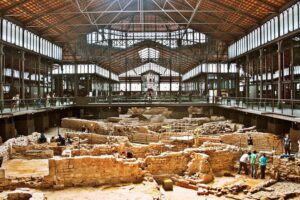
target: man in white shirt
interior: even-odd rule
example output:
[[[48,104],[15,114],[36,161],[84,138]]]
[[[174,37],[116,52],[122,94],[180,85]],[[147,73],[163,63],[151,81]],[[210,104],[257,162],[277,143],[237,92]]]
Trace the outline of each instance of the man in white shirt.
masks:
[[[245,175],[248,175],[248,168],[247,166],[250,160],[250,158],[251,152],[247,152],[249,153],[244,153],[241,157],[239,163],[239,169],[238,174],[240,174],[242,169],[243,167],[245,171]]]

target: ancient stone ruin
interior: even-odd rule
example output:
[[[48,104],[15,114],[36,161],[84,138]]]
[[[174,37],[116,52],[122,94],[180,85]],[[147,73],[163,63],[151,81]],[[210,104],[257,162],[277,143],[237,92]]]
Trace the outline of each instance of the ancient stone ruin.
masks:
[[[298,158],[291,159],[279,157],[283,152],[282,139],[273,134],[260,132],[252,129],[248,131],[242,124],[237,124],[220,116],[209,116],[194,118],[170,119],[166,113],[170,112],[166,109],[161,108],[153,109],[145,109],[131,108],[128,114],[114,118],[96,121],[72,118],[66,118],[62,120],[60,134],[68,140],[72,140],[72,144],[61,145],[52,138],[57,136],[55,131],[48,136],[48,143],[38,144],[39,133],[8,140],[0,146],[0,154],[3,158],[4,162],[0,172],[0,197],[4,199],[46,199],[48,189],[54,192],[75,187],[95,187],[116,186],[133,184],[132,188],[147,189],[155,192],[150,195],[154,199],[167,199],[168,192],[163,190],[161,186],[167,180],[175,186],[195,193],[195,199],[199,196],[206,196],[216,199],[261,199],[263,190],[266,194],[272,194],[275,199],[290,197],[300,198],[299,184],[300,180],[300,162]],[[237,175],[241,155],[249,150],[247,140],[250,134],[253,139],[253,145],[252,150],[258,151],[258,157],[265,153],[267,157],[267,178],[263,180],[251,178],[245,175]],[[299,187],[292,191],[288,190],[277,194],[272,193],[272,187],[280,189],[282,180]],[[163,112],[164,120],[150,121],[154,114]],[[81,130],[83,126],[89,129],[87,133]],[[258,179],[261,171],[258,169]]]

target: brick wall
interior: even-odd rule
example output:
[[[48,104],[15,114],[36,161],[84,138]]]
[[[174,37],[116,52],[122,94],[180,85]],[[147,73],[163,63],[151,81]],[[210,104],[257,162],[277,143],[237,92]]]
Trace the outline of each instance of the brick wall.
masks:
[[[149,156],[144,160],[145,169],[151,173],[152,175],[173,174],[183,174],[186,170],[188,166],[189,161],[192,159],[190,155],[186,153],[182,152],[172,152],[168,153],[164,153],[160,155],[156,156]]]
[[[61,186],[93,186],[107,184],[129,183],[134,182],[141,182],[143,178],[142,170],[139,167],[139,163],[136,161],[125,161],[121,159],[117,159],[111,156],[87,157],[64,158],[62,159],[57,158],[49,160],[49,176],[44,180],[52,181],[54,185]]]
[[[248,134],[252,134],[251,135],[253,139],[253,150],[262,151],[271,151],[274,149],[279,154],[283,152],[283,149],[282,140],[275,135],[271,133],[270,133],[250,132],[252,133],[237,133],[221,135],[220,140],[224,143],[238,146],[239,147],[246,148],[248,147],[247,142]]]

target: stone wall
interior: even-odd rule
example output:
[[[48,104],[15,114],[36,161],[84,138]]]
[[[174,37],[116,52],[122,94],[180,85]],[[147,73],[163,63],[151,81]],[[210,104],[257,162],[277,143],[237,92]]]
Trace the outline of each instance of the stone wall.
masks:
[[[186,170],[188,166],[189,161],[192,159],[190,155],[186,153],[182,152],[172,152],[168,153],[164,153],[160,155],[156,156],[150,156],[146,157],[144,164],[144,166],[145,170],[149,171],[152,175],[175,174],[183,174]]]
[[[49,160],[49,176],[45,178],[48,182],[52,182],[56,186],[60,187],[77,186],[94,186],[108,184],[130,183],[141,182],[143,178],[143,174],[138,162],[134,160],[134,161],[118,159],[112,156],[101,156],[97,157],[86,157],[64,158],[63,159],[57,158]]]
[[[166,146],[165,144],[159,143],[151,143],[148,145],[133,145],[129,147],[127,147],[127,150],[133,153],[133,156],[136,158],[144,158],[150,155],[157,155],[161,154],[161,153],[166,151],[171,150],[171,147]]]
[[[38,145],[17,146],[12,146],[11,151],[10,158],[13,159],[45,159],[52,158],[54,155],[54,153],[52,149],[51,151],[47,145],[40,144],[36,144]]]
[[[115,145],[111,145],[101,144],[99,145],[95,145],[90,149],[89,149],[84,146],[79,149],[73,149],[72,152],[72,156],[96,156],[107,155],[111,155],[116,152],[118,151],[119,146]]]
[[[111,136],[103,135],[92,133],[71,132],[66,132],[65,135],[66,138],[79,138],[84,141],[85,140],[89,141],[87,142],[89,143],[94,144],[98,144],[115,143],[125,143],[129,142],[128,137],[124,136]]]
[[[273,156],[273,161],[270,168],[269,167],[269,172],[270,172],[272,177],[282,181],[290,181],[299,182],[300,184],[300,159],[290,160],[286,158],[285,159],[281,159],[277,156],[275,156],[274,158]]]
[[[211,167],[214,174],[218,175],[218,174],[222,175],[225,172],[229,172],[233,170],[240,157],[242,153],[237,147],[220,143],[216,143],[206,142],[202,144],[200,148],[195,148],[185,149],[184,152],[192,154],[195,153],[208,155],[209,157],[209,162],[211,163]]]
[[[283,149],[282,140],[275,135],[271,133],[251,132],[247,132],[249,133],[241,133],[225,134],[220,136],[220,140],[224,143],[234,145],[239,147],[246,148],[248,147],[247,142],[248,134],[252,134],[251,135],[253,139],[253,150],[260,151],[270,151],[274,150],[279,154],[283,152]]]
[[[72,129],[77,131],[81,131],[82,126],[85,126],[89,131],[90,132],[101,134],[108,135],[109,131],[108,125],[104,123],[104,122],[88,120],[72,118],[63,118],[61,123],[61,127],[63,128],[67,128]]]
[[[10,153],[12,145],[13,146],[27,146],[30,144],[36,144],[38,139],[40,135],[39,133],[33,133],[32,135],[26,136],[22,136],[17,138],[13,138],[8,140],[0,146],[0,156],[3,157],[5,163],[10,157]]]
[[[209,157],[209,161],[210,161],[213,173],[218,174],[220,173],[233,171],[234,169],[235,164],[238,162],[241,155],[241,152],[235,151],[229,151],[225,149],[221,149],[223,150],[205,150],[201,152],[204,153],[208,155]]]
[[[143,133],[145,134],[141,133],[134,133],[129,136],[128,137],[130,141],[130,142],[144,144],[148,144],[152,142],[152,143],[154,142],[158,142],[160,139],[160,135],[149,134]]]

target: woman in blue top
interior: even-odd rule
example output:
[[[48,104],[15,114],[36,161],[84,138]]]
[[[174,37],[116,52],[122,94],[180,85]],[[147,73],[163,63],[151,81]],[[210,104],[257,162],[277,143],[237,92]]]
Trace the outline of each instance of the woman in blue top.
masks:
[[[261,179],[264,179],[265,177],[265,173],[267,161],[266,155],[264,153],[260,158],[259,160],[260,164],[261,175]]]

